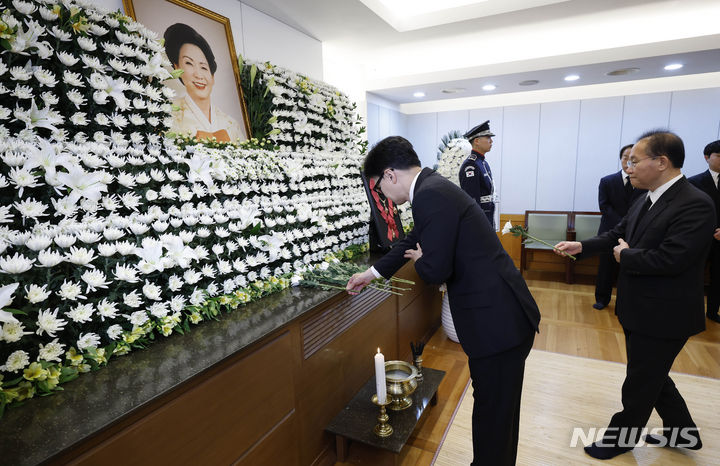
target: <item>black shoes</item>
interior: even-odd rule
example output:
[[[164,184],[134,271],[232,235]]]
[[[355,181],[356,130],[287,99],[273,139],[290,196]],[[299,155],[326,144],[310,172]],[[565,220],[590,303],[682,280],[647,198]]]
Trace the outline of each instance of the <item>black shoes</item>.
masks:
[[[605,308],[606,306],[607,305],[599,302],[597,302],[593,304],[592,307],[597,310],[601,310]]]
[[[585,452],[590,456],[597,459],[605,460],[613,458],[619,455],[629,451],[634,447],[606,446],[602,446],[597,444],[602,442],[597,442],[584,447]]]

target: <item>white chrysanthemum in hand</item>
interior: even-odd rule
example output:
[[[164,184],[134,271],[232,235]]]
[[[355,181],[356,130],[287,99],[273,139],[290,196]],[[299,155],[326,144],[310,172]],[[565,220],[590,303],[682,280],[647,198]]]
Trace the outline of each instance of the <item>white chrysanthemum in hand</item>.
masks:
[[[106,288],[111,283],[105,280],[107,278],[103,272],[99,270],[91,270],[85,272],[81,275],[81,279],[87,284],[87,292],[95,291],[99,288]]]
[[[74,322],[79,323],[84,323],[92,321],[92,316],[94,312],[93,306],[90,304],[79,304],[73,308],[68,312],[66,312],[66,316]]]
[[[29,354],[21,349],[10,354],[6,362],[3,366],[0,366],[0,371],[13,372],[13,373],[25,368],[29,363]]]
[[[100,344],[100,338],[98,334],[92,333],[84,333],[86,334],[81,334],[77,341],[77,345],[79,350],[84,350],[88,348],[97,348]]]
[[[35,284],[30,284],[29,286],[25,286],[26,295],[25,297],[29,302],[35,304],[44,301],[49,297],[51,293],[46,289],[48,285],[46,284],[41,287]]]
[[[27,258],[19,253],[17,253],[12,257],[0,257],[0,273],[17,274],[23,273],[31,269],[35,260]]]

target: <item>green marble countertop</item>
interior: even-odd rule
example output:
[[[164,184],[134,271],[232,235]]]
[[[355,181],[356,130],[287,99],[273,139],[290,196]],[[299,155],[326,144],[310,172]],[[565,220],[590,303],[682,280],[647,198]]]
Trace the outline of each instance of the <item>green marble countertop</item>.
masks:
[[[181,385],[185,382],[333,298],[342,299],[343,291],[298,288],[284,290],[247,305],[229,314],[222,314],[219,321],[208,321],[193,327],[186,335],[175,334],[157,341],[145,350],[137,350],[125,356],[111,359],[107,367],[94,372],[83,374],[75,380],[62,385],[64,389],[51,396],[29,400],[23,405],[7,410],[0,422],[0,465],[20,466],[37,464],[47,460],[120,420],[128,414],[144,406]],[[372,263],[368,257],[364,257],[359,263]]]

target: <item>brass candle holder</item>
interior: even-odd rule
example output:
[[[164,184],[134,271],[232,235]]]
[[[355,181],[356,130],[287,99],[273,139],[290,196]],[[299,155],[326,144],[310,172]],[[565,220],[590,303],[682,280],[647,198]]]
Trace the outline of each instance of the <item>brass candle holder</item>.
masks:
[[[415,390],[417,386],[417,369],[409,363],[404,361],[395,360],[395,361],[385,361],[386,380],[388,397],[393,399],[390,405],[390,409],[395,411],[404,410],[412,405],[412,400],[410,396]]]
[[[413,363],[417,371],[417,373],[416,380],[419,382],[417,383],[422,382],[423,378],[422,366],[423,360],[422,356],[415,356]]]
[[[385,403],[383,404],[380,403],[376,394],[372,396],[371,401],[376,405],[380,407],[380,413],[377,418],[378,424],[374,428],[374,433],[378,436],[383,438],[388,437],[393,434],[393,427],[388,423],[389,417],[386,412],[386,406],[391,403],[389,395],[386,399]]]

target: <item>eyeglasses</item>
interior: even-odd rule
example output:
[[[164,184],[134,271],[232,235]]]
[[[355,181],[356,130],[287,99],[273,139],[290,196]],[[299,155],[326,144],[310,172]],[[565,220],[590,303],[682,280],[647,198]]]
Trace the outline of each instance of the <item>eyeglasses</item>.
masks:
[[[381,181],[386,177],[384,176],[388,173],[387,172],[386,170],[378,179],[375,184],[373,188],[374,191],[379,194],[384,196],[384,194],[380,186]],[[391,170],[393,169],[389,169],[387,170]]]
[[[628,160],[627,162],[627,166],[629,169],[633,169],[639,165],[642,161],[649,159],[654,159],[654,157],[645,157],[645,158],[638,160],[632,161],[634,160]]]

